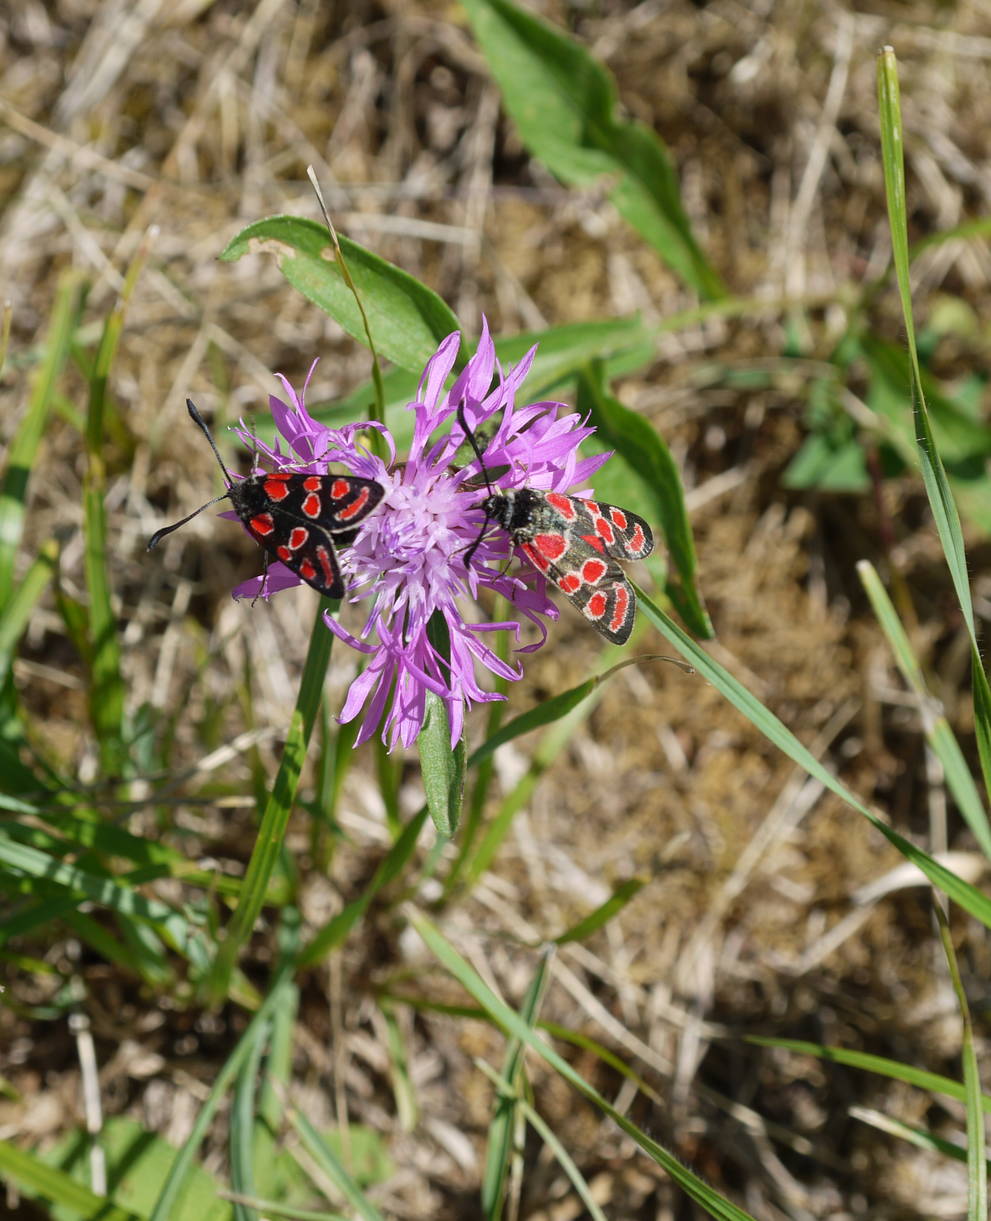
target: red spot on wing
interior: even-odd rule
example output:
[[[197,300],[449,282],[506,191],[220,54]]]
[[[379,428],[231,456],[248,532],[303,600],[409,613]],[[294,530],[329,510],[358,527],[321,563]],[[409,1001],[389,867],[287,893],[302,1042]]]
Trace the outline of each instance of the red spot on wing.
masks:
[[[554,492],[546,493],[546,502],[561,514],[565,519],[570,521],[575,520],[577,513],[575,503],[573,498],[563,494]]]
[[[544,533],[535,535],[533,542],[534,547],[546,560],[551,561],[559,559],[567,549],[567,540],[563,534],[557,533]]]
[[[610,510],[610,518],[615,526],[622,530],[626,529],[628,522],[626,514],[620,509],[613,506]]]
[[[323,573],[325,585],[328,587],[334,586],[336,575],[333,564],[326,546],[320,545],[315,548],[315,552]]]
[[[303,501],[301,507],[302,512],[307,516],[313,519],[319,518],[321,511],[321,500],[319,495],[315,492],[309,492]]]
[[[644,551],[646,542],[645,535],[642,526],[638,523],[635,527],[626,544],[627,551],[632,555],[636,556],[640,554]]]
[[[269,499],[277,502],[286,498],[289,494],[287,483],[288,475],[277,473],[266,476],[263,486],[264,493]]]
[[[592,548],[604,555],[604,544],[602,539],[596,535],[582,535],[582,540],[588,544]]]
[[[597,517],[595,523],[597,532],[603,538],[606,543],[611,544],[615,541],[615,535],[613,527],[609,521],[603,517]]]
[[[291,532],[288,541],[288,547],[294,551],[303,546],[309,536],[309,530],[301,526],[295,526]]]
[[[276,548],[276,553],[279,559],[285,562],[289,562],[292,558],[292,554],[289,547],[284,545],[281,545]]]
[[[275,531],[275,523],[273,517],[268,513],[263,513],[257,515],[250,520],[249,525],[251,530],[259,536],[266,537]]]
[[[607,564],[601,559],[594,558],[584,561],[581,570],[581,576],[585,583],[593,585],[599,582],[607,572],[608,568]]]
[[[573,572],[562,575],[558,582],[559,588],[565,593],[569,595],[576,593],[581,588],[582,582],[582,578],[576,573]]]
[[[627,622],[627,618],[630,607],[630,589],[623,581],[614,585],[615,601],[612,615],[608,626],[613,633],[618,634]]]
[[[583,609],[583,613],[590,619],[594,621],[600,620],[605,612],[607,607],[607,599],[605,594],[600,591],[596,591],[590,598]]]
[[[313,580],[317,575],[316,570],[312,562],[308,559],[304,559],[300,564],[297,571],[299,576],[308,581]]]
[[[533,565],[541,572],[546,572],[549,566],[550,561],[542,555],[529,543],[521,544],[521,549]]]
[[[331,486],[331,496],[335,499],[343,499],[347,496],[351,489],[350,481],[340,478],[335,480]]]
[[[587,500],[582,503],[588,511],[593,517],[598,517],[602,516],[600,507],[597,501]]]
[[[337,515],[340,521],[347,521],[352,519],[363,511],[370,498],[370,488],[366,484],[351,503],[339,511]],[[351,486],[349,482],[346,489],[350,490]]]
[[[315,475],[307,477],[303,482],[302,487],[309,492],[316,492],[320,490],[322,485],[322,477]]]

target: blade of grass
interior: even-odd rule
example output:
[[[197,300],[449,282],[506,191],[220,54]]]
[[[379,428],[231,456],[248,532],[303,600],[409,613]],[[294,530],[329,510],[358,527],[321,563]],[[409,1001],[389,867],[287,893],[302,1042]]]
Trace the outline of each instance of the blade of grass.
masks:
[[[299,967],[312,967],[343,941],[380,891],[397,877],[413,856],[419,836],[428,815],[426,804],[411,818],[361,894],[321,928],[299,954],[297,961]]]
[[[911,358],[913,413],[924,485],[959,604],[970,638],[972,679],[976,738],[986,792],[991,795],[991,692],[978,645],[962,532],[957,510],[935,442],[924,397],[912,313],[903,152],[904,135],[901,118],[897,63],[893,48],[885,46],[878,56],[878,89],[883,168],[895,271],[906,329],[906,338]]]
[[[916,696],[925,736],[942,765],[948,786],[960,811],[986,856],[991,860],[991,825],[963,753],[946,718],[937,710],[939,706],[929,691],[917,659],[892,603],[875,570],[867,561],[862,561],[856,566],[863,586],[905,681]]]
[[[772,713],[737,680],[708,654],[634,584],[634,589],[644,614],[706,680],[710,682],[774,745],[832,792],[870,821],[904,857],[914,864],[938,887],[984,924],[991,928],[991,899],[941,865],[928,854],[897,833],[863,803],[825,768]]]
[[[616,1109],[567,1062],[548,1046],[538,1034],[527,1025],[517,1013],[497,996],[467,962],[461,957],[433,924],[420,913],[413,911],[410,915],[410,922],[433,955],[504,1031],[524,1044],[597,1108],[610,1118],[658,1165],[662,1167],[685,1193],[713,1216],[728,1221],[753,1221],[750,1215],[724,1198]]]
[[[518,1158],[523,1141],[519,1106],[523,1100],[524,1086],[524,1045],[512,1037],[507,1045],[501,1077],[492,1072],[492,1079],[499,1083],[495,1114],[489,1126],[485,1162],[481,1187],[481,1200],[484,1215],[496,1221],[502,1217],[508,1176],[514,1156]],[[524,997],[519,1016],[531,1029],[535,1026],[541,1000],[547,987],[549,961],[553,952],[548,948],[540,957],[537,969]],[[479,1067],[485,1072],[488,1066],[478,1062]]]
[[[68,356],[79,319],[83,294],[83,280],[73,272],[62,278],[57,289],[42,362],[33,381],[27,412],[16,431],[9,446],[6,468],[0,488],[0,609],[8,603],[12,591],[15,556],[21,540],[26,510],[29,477],[35,463],[53,401],[56,385]]]
[[[195,1163],[197,1150],[207,1134],[228,1089],[233,1083],[252,1050],[258,1029],[267,1027],[273,1015],[287,1001],[287,989],[293,987],[289,967],[283,967],[278,971],[271,988],[230,1055],[220,1070],[205,1102],[196,1118],[191,1133],[177,1154],[157,1200],[149,1215],[148,1221],[170,1221],[180,1215],[178,1203]]]
[[[273,789],[265,808],[242,888],[241,896],[214,964],[204,983],[205,992],[213,1004],[219,1004],[227,995],[235,963],[241,947],[250,934],[264,903],[268,889],[284,840],[310,738],[319,707],[334,637],[323,622],[323,612],[327,603],[322,599],[315,617],[297,699]]]
[[[385,1221],[383,1215],[366,1197],[328,1143],[323,1138],[311,1122],[294,1106],[288,1113],[288,1117],[304,1146],[319,1168],[337,1188],[357,1214],[366,1221]]]
[[[51,581],[58,563],[58,545],[53,539],[42,545],[36,558],[19,584],[14,590],[0,617],[0,682],[2,682],[10,668],[17,643],[24,631],[39,600]]]
[[[935,904],[935,913],[942,943],[963,1025],[962,1056],[966,1114],[968,1185],[968,1221],[984,1221],[988,1216],[988,1187],[986,1131],[982,1109],[980,1073],[975,1046],[973,1025],[965,989],[960,974],[951,934],[946,916],[940,905]]]
[[[516,1102],[522,1120],[531,1126],[562,1167],[593,1221],[609,1221],[596,1202],[588,1183],[554,1132],[529,1102],[520,1097]],[[508,1082],[482,1061],[476,1060],[476,1065],[504,1095],[508,1095],[510,1088]],[[501,1211],[492,1211],[484,1214],[496,1221],[504,1215]],[[523,1142],[521,1136],[520,1147]]]

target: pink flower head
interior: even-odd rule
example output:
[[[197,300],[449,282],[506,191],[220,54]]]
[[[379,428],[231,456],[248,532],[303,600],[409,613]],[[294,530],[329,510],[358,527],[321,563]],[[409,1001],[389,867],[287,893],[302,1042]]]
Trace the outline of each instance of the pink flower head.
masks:
[[[290,458],[241,432],[279,464],[323,474],[331,462],[340,462],[354,475],[374,479],[385,488],[384,498],[340,557],[351,603],[368,603],[366,622],[356,637],[328,613],[326,624],[339,639],[367,657],[367,666],[352,682],[339,720],[347,722],[364,712],[357,743],[370,739],[380,725],[388,746],[413,744],[422,725],[429,690],[447,705],[453,745],[462,735],[465,704],[503,698],[478,686],[476,663],[505,679],[520,679],[523,666],[502,661],[488,644],[489,633],[510,629],[519,639],[520,620],[480,623],[466,619],[464,609],[483,587],[505,596],[519,615],[538,625],[542,638],[517,652],[533,652],[547,636],[542,618],[556,619],[557,610],[547,598],[544,578],[528,565],[512,576],[503,570],[512,543],[500,528],[486,532],[466,569],[464,559],[483,526],[484,477],[474,456],[462,465],[465,438],[457,419],[458,407],[484,455],[486,469],[503,490],[522,486],[566,492],[585,483],[609,455],[578,459],[577,445],[594,431],[556,401],[517,406],[514,399],[532,364],[535,347],[507,374],[498,366],[486,323],[478,347],[449,390],[443,391],[461,346],[458,332],[444,339],[426,365],[413,403],[414,433],[407,459],[398,464],[392,434],[382,425],[353,425],[335,431],[309,417],[302,398],[282,379],[292,405],[272,396],[269,401],[277,429],[297,456]],[[390,454],[387,463],[359,444],[356,435],[369,426],[380,430]],[[264,595],[299,583],[299,579],[281,564],[270,564]],[[432,641],[427,629],[433,615],[442,617],[447,630],[449,656]],[[259,594],[261,577],[238,586],[235,597]]]

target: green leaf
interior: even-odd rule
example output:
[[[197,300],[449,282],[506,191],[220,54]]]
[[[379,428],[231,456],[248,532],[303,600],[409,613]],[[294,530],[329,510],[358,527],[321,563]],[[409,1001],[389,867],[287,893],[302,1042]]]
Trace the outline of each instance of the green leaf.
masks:
[[[503,93],[505,104],[528,148],[565,182],[589,186],[604,178],[610,181],[609,198],[620,213],[681,277],[704,299],[722,297],[726,291],[696,241],[681,203],[675,170],[656,133],[642,124],[617,118],[616,86],[607,72],[580,44],[506,0],[463,0],[478,42]]]
[[[300,953],[297,960],[299,967],[312,966],[342,942],[357,922],[365,913],[378,893],[401,873],[414,853],[419,835],[426,820],[428,811],[425,804],[409,822],[373,875],[371,881],[364,886],[360,895],[322,927]]]
[[[976,785],[963,753],[945,716],[930,693],[908,637],[885,590],[872,566],[863,561],[857,567],[862,583],[904,679],[917,698],[922,727],[930,746],[942,764],[947,784],[960,811],[986,856],[991,860],[991,828]]]
[[[148,1216],[177,1152],[173,1146],[131,1118],[117,1116],[108,1118],[101,1127],[98,1142],[106,1161],[108,1192],[115,1203],[141,1216]],[[221,1197],[221,1185],[201,1166],[193,1166],[187,1189],[171,1221],[229,1221],[232,1214],[231,1205]],[[46,1159],[84,1183],[90,1172],[90,1152],[94,1141],[83,1129],[77,1129],[64,1138],[46,1155]],[[72,1209],[60,1207],[53,1210],[53,1221],[67,1221],[78,1214]],[[100,1208],[84,1216],[103,1219],[103,1212]]]
[[[431,818],[439,834],[450,839],[456,831],[460,821],[464,787],[465,759],[465,745],[463,736],[452,748],[450,725],[447,704],[435,693],[429,690],[426,695],[426,709],[423,723],[417,742],[421,763],[421,772],[425,795]]]
[[[419,375],[443,338],[460,329],[457,319],[442,299],[410,275],[342,235],[339,239],[354,284],[361,297],[377,351],[400,367]],[[253,243],[271,244],[277,255],[281,272],[294,287],[342,326],[357,341],[364,344],[366,335],[364,323],[353,295],[333,257],[331,237],[323,225],[307,219],[285,215],[271,217],[252,224],[235,236],[219,257],[230,262],[249,252]]]
[[[50,1201],[58,1211],[49,1215],[78,1218],[82,1221],[98,1218],[102,1221],[141,1221],[144,1215],[117,1206],[114,1201],[97,1195],[66,1173],[46,1164],[42,1159],[5,1141],[0,1141],[0,1168],[4,1178],[18,1184],[26,1195]]]

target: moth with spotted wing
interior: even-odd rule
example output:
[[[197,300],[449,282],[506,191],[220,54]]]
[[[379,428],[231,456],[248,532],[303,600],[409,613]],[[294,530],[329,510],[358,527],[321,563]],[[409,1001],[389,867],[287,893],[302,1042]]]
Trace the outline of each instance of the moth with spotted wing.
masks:
[[[458,420],[474,451],[490,494],[480,505],[485,517],[481,533],[465,554],[465,567],[469,564],[490,520],[500,524],[529,562],[552,582],[602,635],[619,646],[628,640],[635,619],[636,597],[617,560],[636,560],[649,555],[654,546],[649,524],[631,511],[596,501],[526,487],[499,493],[492,490],[482,455],[459,407]]]
[[[264,548],[267,557],[276,559],[327,598],[342,598],[345,589],[334,546],[352,543],[360,525],[384,497],[384,487],[373,480],[344,475],[281,471],[256,474],[237,480],[229,473],[209,430],[191,399],[185,400],[190,416],[206,435],[228,484],[226,492],[172,525],[156,531],[146,547],[150,551],[166,535],[179,528],[209,506],[227,498],[251,536]]]

